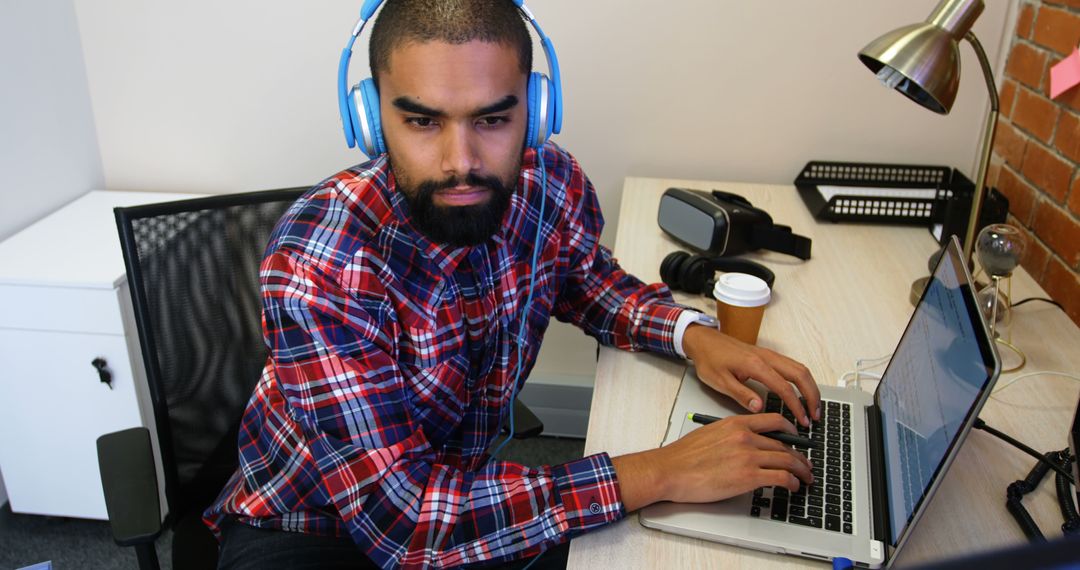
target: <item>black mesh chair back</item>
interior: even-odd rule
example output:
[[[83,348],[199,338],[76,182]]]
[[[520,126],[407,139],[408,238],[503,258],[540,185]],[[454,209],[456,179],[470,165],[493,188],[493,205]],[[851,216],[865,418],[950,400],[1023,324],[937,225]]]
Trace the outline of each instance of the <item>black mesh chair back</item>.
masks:
[[[270,233],[283,213],[306,189],[300,188],[218,196],[115,209],[121,240],[164,471],[165,494],[175,531],[174,560],[192,547],[181,545],[180,519],[191,518],[194,532],[199,533],[198,515],[216,496],[237,465],[237,431],[241,415],[267,358],[262,334],[258,271]],[[203,540],[213,538],[204,530]]]

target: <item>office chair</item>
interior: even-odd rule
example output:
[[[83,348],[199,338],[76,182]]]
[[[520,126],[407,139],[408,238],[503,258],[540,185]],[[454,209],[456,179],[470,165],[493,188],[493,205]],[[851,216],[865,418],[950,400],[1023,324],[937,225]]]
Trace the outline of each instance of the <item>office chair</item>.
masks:
[[[134,546],[141,570],[157,570],[158,564],[154,542],[167,525],[173,529],[173,568],[216,568],[217,542],[201,520],[201,513],[211,504],[237,466],[237,435],[241,416],[268,355],[262,333],[258,271],[270,233],[283,213],[306,189],[294,188],[209,197],[115,209],[154,422],[150,428],[134,428],[104,435],[98,441],[99,464],[113,538],[121,546]],[[543,431],[543,423],[519,402],[515,402],[516,437],[531,437]],[[159,450],[168,516],[162,522],[153,448]]]
[[[295,188],[217,196],[115,209],[146,381],[153,421],[150,428],[136,428],[102,436],[98,442],[98,455],[110,524],[117,544],[135,547],[141,569],[158,568],[154,541],[166,525],[173,529],[173,566],[177,568],[215,568],[218,544],[201,522],[201,512],[213,501],[237,465],[237,434],[240,418],[268,354],[262,336],[257,272],[271,231],[286,209],[307,189]],[[159,452],[168,515],[162,525],[153,448]]]

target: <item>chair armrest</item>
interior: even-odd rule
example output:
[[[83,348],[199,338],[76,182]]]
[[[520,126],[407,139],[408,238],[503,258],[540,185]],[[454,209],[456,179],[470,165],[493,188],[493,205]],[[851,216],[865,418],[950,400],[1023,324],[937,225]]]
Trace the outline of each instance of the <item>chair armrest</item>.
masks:
[[[146,428],[139,427],[106,434],[97,439],[98,462],[110,525],[115,542],[122,546],[133,546],[153,542],[162,531],[159,499],[155,466],[149,432]]]
[[[538,436],[543,432],[544,426],[541,420],[519,399],[515,399],[513,404],[514,406],[514,439],[526,439]]]

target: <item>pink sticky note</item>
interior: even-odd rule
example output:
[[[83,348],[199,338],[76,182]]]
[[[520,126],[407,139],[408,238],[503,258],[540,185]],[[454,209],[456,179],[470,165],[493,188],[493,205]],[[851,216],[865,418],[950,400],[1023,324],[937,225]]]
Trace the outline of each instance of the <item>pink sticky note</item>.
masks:
[[[1050,74],[1050,97],[1055,98],[1064,92],[1072,88],[1080,83],[1080,48],[1074,48],[1074,51],[1060,62],[1051,67]]]

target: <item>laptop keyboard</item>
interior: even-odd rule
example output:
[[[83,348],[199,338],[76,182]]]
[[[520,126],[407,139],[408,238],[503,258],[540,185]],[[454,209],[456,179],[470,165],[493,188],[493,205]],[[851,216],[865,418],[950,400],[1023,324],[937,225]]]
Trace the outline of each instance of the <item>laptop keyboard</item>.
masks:
[[[815,482],[812,486],[802,485],[794,494],[784,487],[765,487],[754,490],[750,515],[757,517],[767,517],[772,520],[850,534],[853,530],[851,451],[850,404],[823,400],[821,418],[806,429],[796,422],[794,415],[777,395],[770,393],[767,398],[765,411],[779,413],[794,424],[800,434],[822,444],[822,448],[817,449],[795,446],[797,450],[810,458]]]

